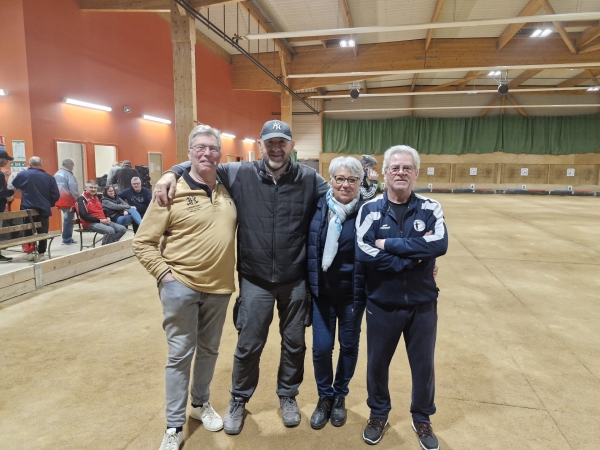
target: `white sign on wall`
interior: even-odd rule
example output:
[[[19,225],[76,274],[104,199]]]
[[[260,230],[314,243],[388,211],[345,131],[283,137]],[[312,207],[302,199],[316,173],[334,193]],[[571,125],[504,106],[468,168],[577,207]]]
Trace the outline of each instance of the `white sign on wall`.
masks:
[[[477,174],[477,168],[470,168],[470,175],[472,176],[476,176]]]
[[[528,176],[528,168],[521,168],[521,176]]]
[[[574,177],[575,175],[575,169],[573,168],[568,168],[566,174],[569,177]]]
[[[427,175],[434,175],[435,172],[434,167],[428,167],[427,170]]]

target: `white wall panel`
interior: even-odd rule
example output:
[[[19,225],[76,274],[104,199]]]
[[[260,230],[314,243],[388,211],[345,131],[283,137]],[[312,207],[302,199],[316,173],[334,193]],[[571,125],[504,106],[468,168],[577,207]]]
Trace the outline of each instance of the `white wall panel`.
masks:
[[[320,116],[316,114],[304,114],[310,110],[298,102],[293,102],[293,113],[303,113],[302,115],[294,114],[292,118],[292,128],[294,141],[298,159],[318,159],[322,146],[321,133],[322,135],[322,124]]]

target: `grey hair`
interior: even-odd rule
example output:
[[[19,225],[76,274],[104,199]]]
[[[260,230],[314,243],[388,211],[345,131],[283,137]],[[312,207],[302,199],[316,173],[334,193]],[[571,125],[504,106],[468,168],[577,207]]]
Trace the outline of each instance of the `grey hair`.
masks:
[[[96,185],[97,186],[98,184],[96,180],[89,180],[85,182],[85,185],[88,186]]]
[[[137,181],[141,182],[141,179],[138,177],[134,177],[131,179],[131,183],[135,182],[139,182]]]
[[[37,156],[34,156],[30,158],[29,162],[31,166],[36,167],[42,167],[42,160],[41,158]]]
[[[346,157],[342,156],[334,158],[330,163],[329,168],[329,174],[332,179],[340,168],[345,168],[354,176],[362,180],[364,173],[360,162],[356,159],[352,157]]]
[[[67,158],[62,161],[62,163],[63,167],[67,167],[66,166],[71,164],[74,165],[74,160],[70,158]]]
[[[373,156],[364,154],[366,155],[361,155],[361,161],[360,161],[363,167],[369,167],[377,165],[377,161]]]
[[[191,148],[193,139],[198,135],[212,136],[216,138],[220,149],[221,145],[221,133],[218,129],[211,127],[208,125],[202,124],[204,125],[199,125],[194,128],[191,132],[189,138],[189,148]]]
[[[420,158],[418,152],[413,148],[409,146],[403,145],[398,145],[390,148],[384,153],[383,169],[384,173],[388,169],[390,160],[393,155],[401,153],[408,154],[412,156],[414,162],[415,168],[418,172],[420,165]]]

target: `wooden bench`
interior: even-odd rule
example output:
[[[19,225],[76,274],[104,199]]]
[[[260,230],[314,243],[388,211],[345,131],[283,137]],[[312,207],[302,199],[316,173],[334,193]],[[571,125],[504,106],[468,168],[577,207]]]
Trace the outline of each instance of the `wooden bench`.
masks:
[[[54,238],[61,235],[61,231],[51,231],[47,233],[39,233],[36,228],[41,226],[41,222],[35,222],[34,217],[39,215],[38,211],[33,209],[0,213],[0,221],[4,222],[8,220],[16,219],[20,219],[24,222],[23,224],[4,227],[0,228],[0,235],[17,232],[21,233],[27,230],[33,230],[33,235],[26,236],[0,241],[0,250],[15,246],[31,243],[34,244],[34,261],[37,262],[39,257],[38,242],[44,240],[48,240],[47,251],[49,259],[51,256],[51,245]]]
[[[73,231],[79,233],[80,237],[79,241],[80,243],[80,252],[85,248],[95,248],[95,245],[102,239],[104,235],[93,230],[88,229],[84,229],[81,224],[81,220],[75,207],[72,207],[70,211],[75,214],[75,219],[72,220],[73,227]],[[93,240],[92,245],[83,245],[83,234],[88,232],[89,234],[93,233]],[[100,238],[98,239],[99,234]]]

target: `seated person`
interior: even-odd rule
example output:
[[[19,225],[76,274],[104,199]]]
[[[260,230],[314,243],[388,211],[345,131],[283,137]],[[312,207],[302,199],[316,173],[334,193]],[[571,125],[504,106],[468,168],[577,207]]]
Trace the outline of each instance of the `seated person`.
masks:
[[[118,194],[118,197],[126,201],[130,206],[134,207],[142,218],[144,217],[146,211],[152,200],[152,193],[149,189],[142,187],[142,183],[139,177],[134,177],[131,181],[131,188],[128,188]],[[134,221],[133,226],[133,231],[137,232],[137,225]]]
[[[113,222],[108,218],[104,214],[101,201],[97,196],[98,185],[95,180],[86,181],[84,193],[78,198],[75,206],[83,228],[87,230],[91,230],[104,235],[102,241],[102,245],[104,245],[119,241],[122,236],[126,233],[127,229],[123,226]]]
[[[117,196],[114,188],[111,184],[104,188],[101,203],[102,201],[102,207],[106,216],[110,218],[112,222],[115,222],[120,225],[126,226],[133,222],[136,224],[136,231],[142,219],[140,215],[136,209]]]

